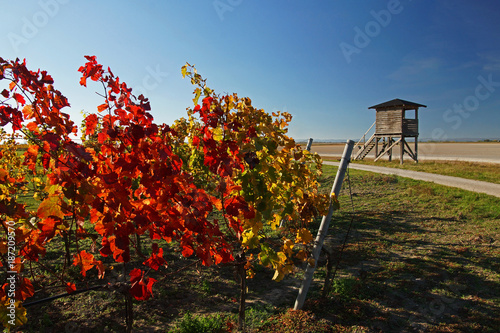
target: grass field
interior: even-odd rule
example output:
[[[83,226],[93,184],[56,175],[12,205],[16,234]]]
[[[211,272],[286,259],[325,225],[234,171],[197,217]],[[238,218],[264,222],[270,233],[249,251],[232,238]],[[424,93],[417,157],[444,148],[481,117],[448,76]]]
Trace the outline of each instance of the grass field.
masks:
[[[397,168],[438,174],[459,177],[463,178],[483,181],[500,184],[500,167],[498,164],[488,163],[479,163],[450,161],[420,161],[419,163],[407,162],[401,165],[399,161],[379,161],[375,162],[368,160],[354,161],[353,163]]]
[[[351,170],[340,196],[341,210],[335,212],[325,244],[337,269],[331,292],[324,298],[320,292],[327,272],[324,256],[320,261],[303,312],[288,312],[293,305],[302,276],[302,269],[278,283],[271,281],[273,272],[257,265],[255,278],[248,281],[249,295],[247,314],[248,332],[497,332],[500,322],[500,200],[493,197],[408,179]],[[166,271],[149,274],[159,280],[154,298],[143,302],[134,302],[136,332],[222,332],[237,319],[238,284],[232,266],[202,267],[196,260],[184,258],[164,243],[170,265]],[[23,332],[124,332],[124,297],[117,291],[90,291],[28,308],[28,324],[23,327]],[[322,187],[325,192],[330,190],[337,168],[325,166]],[[46,258],[49,265],[55,262],[63,252],[63,245],[54,243]],[[64,291],[49,288],[36,294],[38,300]],[[78,288],[99,284],[92,269],[86,283],[80,282]],[[116,281],[122,279],[119,265],[110,274]],[[345,248],[341,250],[351,219],[352,226]],[[82,278],[74,266],[71,272],[77,280]],[[495,177],[481,174],[473,177]],[[138,263],[131,262],[129,269]],[[464,169],[460,164],[455,169]]]

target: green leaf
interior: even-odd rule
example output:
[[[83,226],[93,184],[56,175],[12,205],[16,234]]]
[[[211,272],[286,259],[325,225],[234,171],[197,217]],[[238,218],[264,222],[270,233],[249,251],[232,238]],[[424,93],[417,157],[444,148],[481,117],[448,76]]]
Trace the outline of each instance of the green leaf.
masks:
[[[272,266],[274,262],[278,261],[278,256],[275,251],[268,246],[268,245],[262,243],[260,244],[261,248],[261,252],[259,253],[259,257],[261,261],[261,263],[265,266]]]

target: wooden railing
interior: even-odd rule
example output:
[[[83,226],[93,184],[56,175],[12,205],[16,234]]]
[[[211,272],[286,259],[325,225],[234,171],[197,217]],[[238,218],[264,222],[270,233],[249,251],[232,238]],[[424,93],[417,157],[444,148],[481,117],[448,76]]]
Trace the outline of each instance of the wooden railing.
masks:
[[[366,137],[367,135],[374,126],[375,126],[376,122],[376,120],[364,134],[362,138],[357,142],[355,146],[359,148],[362,148],[360,147],[359,147],[361,143],[362,142],[363,142],[363,146],[365,145],[366,141]]]

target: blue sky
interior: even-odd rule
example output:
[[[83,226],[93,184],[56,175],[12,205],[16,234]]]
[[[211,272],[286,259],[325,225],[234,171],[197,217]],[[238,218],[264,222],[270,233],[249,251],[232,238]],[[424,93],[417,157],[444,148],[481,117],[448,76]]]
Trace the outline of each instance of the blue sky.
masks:
[[[269,111],[284,110],[294,115],[289,134],[297,139],[359,139],[375,119],[375,112],[367,107],[396,98],[428,105],[419,112],[421,138],[438,140],[472,138],[500,138],[500,3],[495,0],[470,1],[466,0],[301,1],[201,0],[127,1],[27,0],[23,1],[2,1],[0,56],[5,59],[26,58],[30,69],[46,69],[54,77],[56,86],[70,101],[72,109],[66,110],[78,124],[82,118],[79,111],[94,112],[102,102],[95,92],[102,92],[97,84],[81,87],[77,70],[85,61],[83,55],[94,55],[132,88],[150,98],[153,115],[158,123],[170,123],[186,114],[185,109],[191,105],[193,86],[180,75],[180,67],[189,61],[218,93],[237,93],[251,98],[255,106]]]

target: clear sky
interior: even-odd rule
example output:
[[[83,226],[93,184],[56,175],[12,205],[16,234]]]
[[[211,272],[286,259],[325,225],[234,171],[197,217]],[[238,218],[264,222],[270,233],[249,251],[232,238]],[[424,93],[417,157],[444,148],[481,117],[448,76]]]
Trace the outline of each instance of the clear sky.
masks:
[[[68,0],[12,1],[2,0],[0,56],[5,59],[26,58],[30,69],[44,68],[54,77],[56,86],[70,101],[72,109],[66,110],[78,124],[82,118],[79,111],[93,112],[102,101],[94,92],[102,92],[97,84],[81,87],[77,70],[85,61],[83,55],[93,55],[135,90],[149,97],[156,122],[169,124],[186,114],[185,109],[191,105],[193,88],[187,79],[182,79],[180,69],[187,61],[195,66],[218,93],[235,93],[252,98],[254,106],[270,111],[283,110],[294,115],[289,134],[297,139],[359,139],[375,119],[375,112],[367,107],[396,98],[428,105],[419,112],[421,138],[440,140],[469,138],[500,139],[500,2],[496,0],[372,0],[299,1],[293,0],[161,0],[124,1]]]

